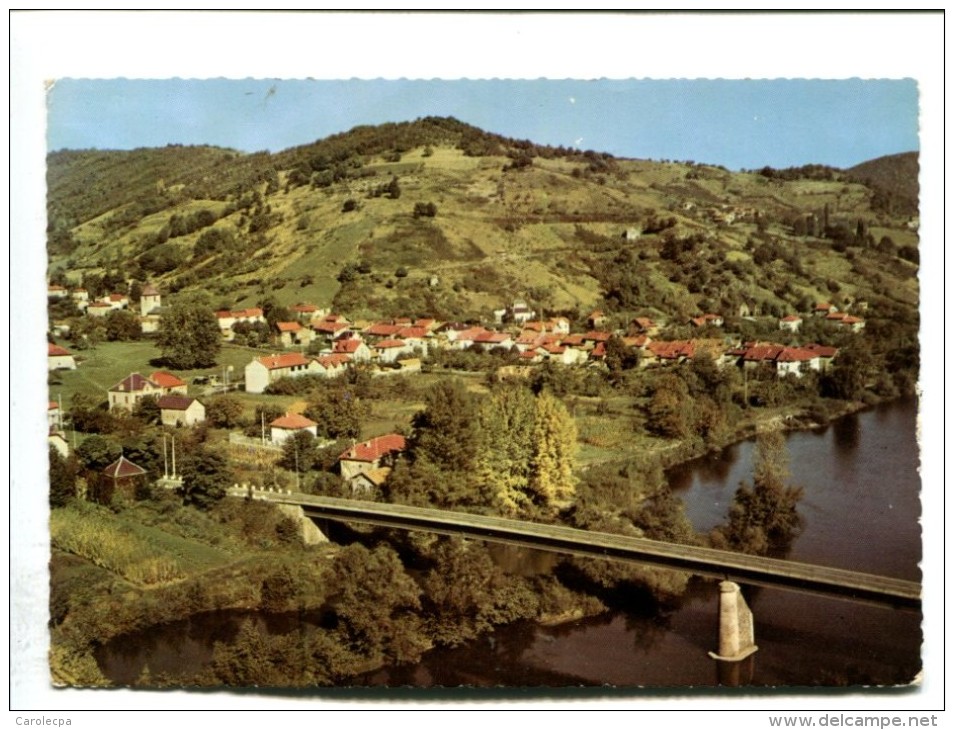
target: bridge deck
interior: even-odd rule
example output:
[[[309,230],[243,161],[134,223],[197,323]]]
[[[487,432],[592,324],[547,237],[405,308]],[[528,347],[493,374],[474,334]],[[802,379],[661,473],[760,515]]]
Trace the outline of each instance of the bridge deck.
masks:
[[[921,608],[921,586],[916,582],[848,570],[701,547],[682,545],[646,539],[497,517],[409,506],[256,490],[252,498],[301,506],[307,516],[404,529],[419,530],[513,544],[569,554],[635,562],[748,584],[805,591],[905,608]],[[247,490],[233,490],[233,496],[247,496]]]

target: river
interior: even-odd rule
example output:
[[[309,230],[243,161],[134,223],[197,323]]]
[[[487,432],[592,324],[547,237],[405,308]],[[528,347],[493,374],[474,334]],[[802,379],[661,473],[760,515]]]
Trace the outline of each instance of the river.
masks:
[[[666,688],[718,685],[717,665],[706,653],[717,648],[718,589],[713,581],[695,580],[678,604],[655,613],[617,611],[556,626],[515,623],[457,648],[430,650],[416,666],[381,669],[355,679],[356,686],[486,686],[529,687],[589,685]],[[841,418],[824,428],[787,434],[792,481],[805,489],[799,509],[805,524],[788,557],[792,559],[919,581],[921,552],[916,400],[909,398]],[[746,589],[746,597],[755,615],[755,637],[759,650],[745,666],[745,683],[755,686],[835,686],[908,684],[920,670],[921,614],[773,589]],[[705,532],[724,520],[738,482],[751,478],[752,442],[745,442],[670,469],[668,477],[696,529]],[[208,660],[212,645],[200,616],[142,640],[111,642],[97,655],[102,669],[115,682],[134,680],[147,654],[154,669]]]

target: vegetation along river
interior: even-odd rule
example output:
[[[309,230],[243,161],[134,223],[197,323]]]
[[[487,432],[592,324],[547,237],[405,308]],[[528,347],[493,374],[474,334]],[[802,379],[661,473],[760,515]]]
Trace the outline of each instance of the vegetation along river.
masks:
[[[712,581],[697,580],[676,604],[654,612],[618,611],[555,626],[515,623],[454,649],[432,649],[417,665],[377,670],[357,678],[354,684],[433,686],[531,686],[608,685],[655,688],[717,685],[717,666],[706,653],[717,648],[717,585]],[[849,415],[817,430],[790,433],[787,438],[793,483],[805,488],[799,510],[805,525],[788,554],[791,559],[920,581],[921,549],[916,400],[910,398]],[[759,649],[747,669],[746,682],[758,686],[906,684],[914,680],[921,667],[921,614],[775,589],[744,589],[755,616],[755,636]],[[152,668],[207,662],[213,639],[228,640],[244,616],[237,614],[196,616],[191,621],[160,627],[106,645],[98,656],[101,668],[114,682],[132,681],[148,655]],[[724,520],[739,481],[751,479],[753,442],[744,442],[670,469],[668,476],[674,492],[685,501],[687,513],[696,529],[705,532]],[[527,560],[541,560],[538,554],[527,554]]]

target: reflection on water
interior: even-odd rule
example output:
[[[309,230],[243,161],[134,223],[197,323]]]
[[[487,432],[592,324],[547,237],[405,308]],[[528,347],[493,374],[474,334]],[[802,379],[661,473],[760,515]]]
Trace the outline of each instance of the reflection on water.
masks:
[[[755,617],[755,639],[759,649],[749,667],[722,668],[706,654],[718,646],[718,587],[713,580],[693,579],[686,594],[672,605],[649,614],[642,605],[552,627],[525,622],[512,624],[457,648],[440,648],[427,653],[418,665],[383,669],[357,678],[353,684],[364,686],[472,686],[541,687],[597,685],[664,687],[715,686],[722,681],[763,686],[809,686],[903,685],[912,682],[921,668],[921,614],[782,590],[742,588]],[[902,401],[858,414],[819,431],[788,434],[792,481],[806,490],[799,508],[806,526],[791,548],[791,559],[917,580],[921,554],[916,402]],[[152,674],[210,660],[213,640],[229,640],[247,614],[202,616],[113,642],[97,657],[109,678],[126,683],[139,676],[147,660]],[[686,503],[686,511],[697,530],[707,530],[723,521],[739,481],[751,479],[752,442],[746,442],[669,471],[672,487]],[[553,570],[556,556],[509,546],[494,547],[495,560],[512,572],[527,575]],[[273,623],[266,628],[280,633],[291,629]]]

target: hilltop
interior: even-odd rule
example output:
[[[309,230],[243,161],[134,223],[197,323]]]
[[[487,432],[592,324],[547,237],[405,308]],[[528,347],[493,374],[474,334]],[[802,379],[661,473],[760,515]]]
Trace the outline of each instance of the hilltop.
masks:
[[[905,307],[917,307],[917,232],[909,224],[911,179],[916,202],[916,153],[870,162],[845,171],[819,166],[739,172],[700,163],[620,159],[604,153],[544,146],[491,134],[454,119],[426,118],[412,122],[367,126],[274,154],[183,146],[125,151],[59,151],[48,156],[50,277],[95,285],[104,278],[151,281],[167,293],[206,291],[217,308],[252,306],[270,296],[283,305],[308,302],[362,316],[432,316],[448,319],[478,319],[518,297],[548,311],[579,317],[598,305],[619,316],[635,312],[681,318],[703,312],[780,314],[831,298],[886,300]]]

